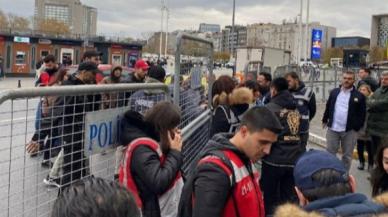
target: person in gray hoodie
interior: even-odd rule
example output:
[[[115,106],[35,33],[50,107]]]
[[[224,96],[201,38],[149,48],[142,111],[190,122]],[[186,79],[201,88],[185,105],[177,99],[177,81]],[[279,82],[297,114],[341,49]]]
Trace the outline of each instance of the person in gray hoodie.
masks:
[[[155,89],[157,90],[140,90],[133,93],[129,99],[130,110],[139,111],[137,112],[143,113],[154,106],[157,102],[164,101],[168,98],[166,94],[163,90],[159,89]],[[160,66],[153,66],[149,69],[148,73],[148,77],[145,81],[145,83],[164,83],[166,75],[165,69]]]

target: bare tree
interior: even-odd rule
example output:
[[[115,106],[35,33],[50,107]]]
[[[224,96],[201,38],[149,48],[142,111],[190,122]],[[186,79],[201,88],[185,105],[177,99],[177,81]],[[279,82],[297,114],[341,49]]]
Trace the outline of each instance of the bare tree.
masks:
[[[30,25],[30,21],[27,18],[18,16],[14,14],[10,13],[9,15],[8,13],[8,27],[15,30],[29,30]]]

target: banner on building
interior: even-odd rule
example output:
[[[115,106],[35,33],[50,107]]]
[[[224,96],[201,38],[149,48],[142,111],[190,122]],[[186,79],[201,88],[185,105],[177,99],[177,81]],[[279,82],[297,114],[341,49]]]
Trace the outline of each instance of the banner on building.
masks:
[[[311,58],[312,60],[316,60],[321,58],[322,40],[323,33],[322,30],[317,29],[313,29],[312,32],[312,43],[311,54]]]

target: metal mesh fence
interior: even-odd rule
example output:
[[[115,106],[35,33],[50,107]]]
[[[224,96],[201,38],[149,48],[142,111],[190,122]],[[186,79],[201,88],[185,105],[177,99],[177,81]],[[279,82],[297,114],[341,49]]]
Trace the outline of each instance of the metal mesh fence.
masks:
[[[157,102],[170,99],[163,88],[150,88],[146,85],[128,88],[132,90],[123,91],[124,86],[130,87],[134,85],[126,85],[119,87],[109,86],[105,87],[77,87],[55,88],[59,94],[49,92],[54,89],[44,88],[25,90],[17,90],[0,95],[0,178],[0,216],[49,216],[51,208],[58,194],[58,187],[73,183],[80,178],[92,175],[112,180],[117,170],[118,164],[115,145],[118,141],[117,129],[118,123],[115,117],[120,117],[124,111],[131,109],[143,113]],[[28,148],[40,148],[32,154],[26,151],[26,143]],[[4,95],[11,99],[4,101]],[[47,179],[49,174],[53,179]],[[36,92],[31,94],[27,91]]]

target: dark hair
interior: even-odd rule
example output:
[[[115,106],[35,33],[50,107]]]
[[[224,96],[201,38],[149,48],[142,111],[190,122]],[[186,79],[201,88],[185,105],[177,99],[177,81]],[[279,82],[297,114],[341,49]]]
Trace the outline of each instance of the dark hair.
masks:
[[[224,76],[220,76],[213,84],[212,89],[212,98],[214,98],[214,96],[222,94],[223,92],[227,94],[227,95],[231,93],[235,89],[236,85],[232,77],[226,75],[222,75]]]
[[[284,78],[290,77],[294,79],[299,81],[300,80],[299,75],[295,72],[289,72],[285,74]]]
[[[371,70],[370,69],[365,67],[361,67],[360,70],[362,70],[369,74],[370,76],[371,74]]]
[[[116,77],[115,75],[115,71],[117,70],[121,70],[119,71],[123,72],[123,68],[120,66],[116,66],[112,68],[110,76],[112,81],[116,83],[120,81],[120,77]]]
[[[266,79],[264,80],[271,82],[272,80],[272,75],[269,73],[265,72],[261,72],[258,74],[262,76]]]
[[[272,87],[276,89],[276,91],[280,92],[283,91],[288,90],[288,83],[286,79],[282,77],[280,77],[275,79],[274,79],[271,84],[271,88]]]
[[[52,210],[51,217],[104,217],[108,216],[113,217],[140,217],[140,211],[136,204],[134,199],[127,189],[121,186],[117,182],[109,181],[99,178],[90,177],[77,182],[63,191],[59,196],[55,202]]]
[[[258,83],[256,82],[258,81],[249,80],[247,81],[242,85],[240,86],[242,87],[246,87],[254,92],[260,91],[260,88]]]
[[[323,169],[313,174],[311,178],[316,182],[320,183],[320,187],[315,188],[306,190],[300,189],[305,198],[310,202],[321,199],[330,197],[341,196],[352,192],[351,186],[349,182],[338,182],[338,180],[343,179],[341,173],[333,169]]]
[[[352,77],[355,78],[356,74],[355,76],[355,72],[351,71],[344,71],[343,74],[346,74],[354,76]]]
[[[166,75],[165,69],[161,66],[157,65],[158,66],[151,66],[148,72],[148,76],[157,80],[161,82],[164,82]]]
[[[55,64],[56,60],[56,59],[54,55],[50,54],[46,56],[43,60],[44,63],[54,62]]]
[[[170,146],[168,138],[168,133],[176,127],[177,127],[181,120],[181,113],[180,108],[168,101],[163,101],[165,102],[160,102],[155,105],[149,110],[146,113],[144,117],[145,122],[149,123],[153,128],[153,129],[159,136],[160,141],[163,152],[168,152]]]
[[[384,192],[384,190],[388,190],[382,188],[385,183],[388,182],[388,177],[386,171],[384,170],[383,163],[383,154],[385,149],[388,149],[388,144],[386,144],[381,147],[378,150],[375,161],[376,168],[372,171],[371,181],[372,187],[372,195],[373,197],[378,195]]]
[[[246,112],[243,116],[241,120],[241,126],[247,126],[250,132],[258,132],[262,131],[266,129],[277,134],[281,132],[283,128],[281,124],[275,114],[265,107],[254,107]]]

